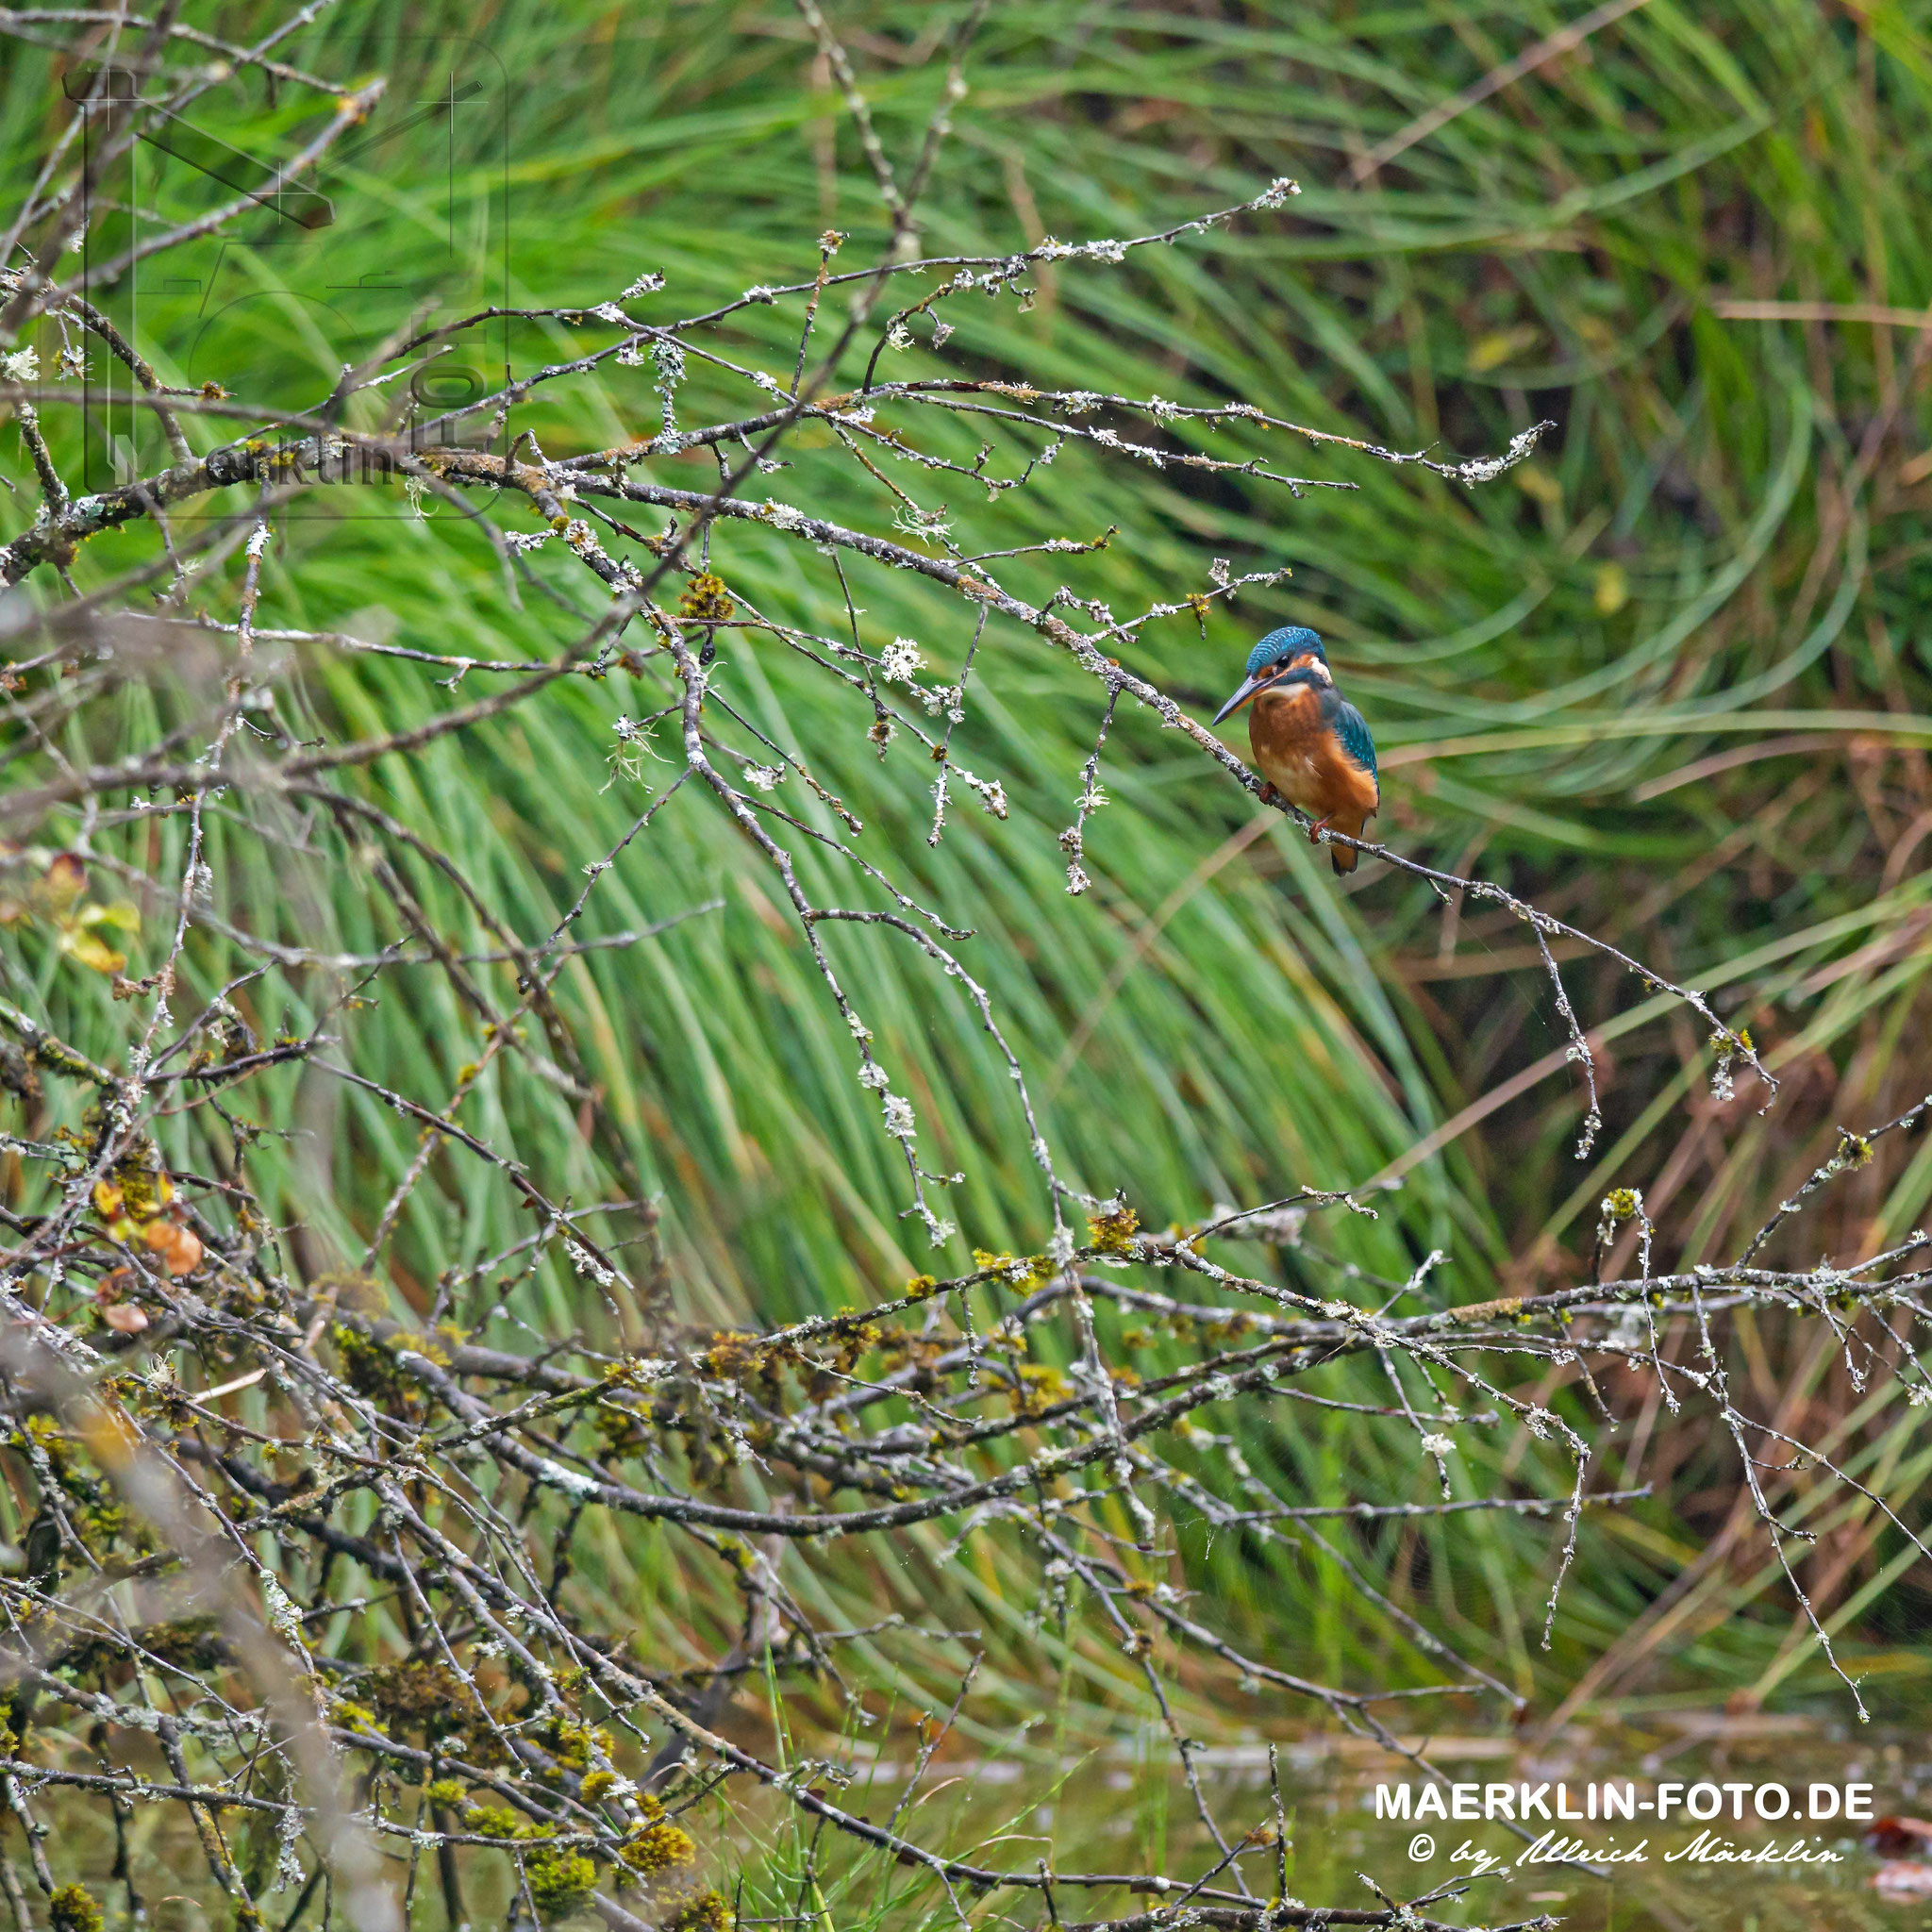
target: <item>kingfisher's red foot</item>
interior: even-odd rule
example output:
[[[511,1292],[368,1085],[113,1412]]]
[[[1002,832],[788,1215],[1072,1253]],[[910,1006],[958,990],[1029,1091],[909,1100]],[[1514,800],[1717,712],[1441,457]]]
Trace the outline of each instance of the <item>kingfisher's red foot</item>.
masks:
[[[1283,795],[1273,783],[1265,781],[1258,795],[1264,805],[1272,807],[1285,807],[1286,801]]]
[[[1331,815],[1315,822],[1309,827],[1309,837],[1311,845],[1319,846],[1322,842],[1322,835],[1329,826]]]

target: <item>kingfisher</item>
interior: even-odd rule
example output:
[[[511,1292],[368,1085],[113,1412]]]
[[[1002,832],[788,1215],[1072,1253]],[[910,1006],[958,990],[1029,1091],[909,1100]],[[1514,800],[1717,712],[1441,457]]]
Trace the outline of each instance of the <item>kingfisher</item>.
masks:
[[[1373,737],[1362,715],[1336,688],[1319,635],[1303,625],[1274,629],[1257,643],[1247,660],[1245,680],[1214,716],[1215,725],[1250,704],[1250,739],[1255,763],[1274,792],[1311,816],[1310,842],[1321,843],[1321,832],[1329,827],[1357,840],[1379,806],[1379,788]],[[1354,872],[1360,855],[1351,846],[1331,845],[1331,862],[1338,876]]]

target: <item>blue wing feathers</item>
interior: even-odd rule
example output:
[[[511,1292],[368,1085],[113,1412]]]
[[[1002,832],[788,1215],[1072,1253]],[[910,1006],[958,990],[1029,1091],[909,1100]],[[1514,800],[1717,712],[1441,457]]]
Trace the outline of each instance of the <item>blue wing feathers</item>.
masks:
[[[1374,741],[1363,715],[1351,704],[1338,698],[1335,720],[1337,733],[1343,749],[1350,758],[1373,776],[1378,776]]]

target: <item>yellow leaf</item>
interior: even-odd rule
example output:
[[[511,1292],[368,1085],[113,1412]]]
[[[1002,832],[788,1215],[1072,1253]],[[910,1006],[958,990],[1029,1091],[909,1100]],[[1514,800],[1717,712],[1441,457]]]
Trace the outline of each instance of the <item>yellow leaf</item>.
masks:
[[[80,859],[74,854],[62,853],[53,858],[41,880],[31,889],[32,896],[43,909],[57,919],[66,914],[81,895],[87,883],[86,870]]]
[[[1627,575],[1621,562],[1609,561],[1599,566],[1595,575],[1594,605],[1599,613],[1607,618],[1615,614],[1628,602],[1629,591]]]
[[[1559,505],[1562,499],[1562,487],[1557,478],[1535,462],[1519,465],[1512,473],[1519,488],[1543,505],[1553,507]]]
[[[63,926],[59,941],[61,950],[94,971],[109,975],[123,972],[126,963],[126,955],[109,947],[98,937],[76,924]]]
[[[1508,329],[1493,332],[1479,338],[1472,346],[1467,364],[1470,374],[1481,374],[1504,364],[1539,341],[1541,333],[1536,326],[1524,325]]]
[[[138,932],[141,925],[141,914],[139,908],[129,901],[119,901],[108,903],[91,902],[80,910],[79,921],[83,925],[92,926],[106,924],[129,932]]]

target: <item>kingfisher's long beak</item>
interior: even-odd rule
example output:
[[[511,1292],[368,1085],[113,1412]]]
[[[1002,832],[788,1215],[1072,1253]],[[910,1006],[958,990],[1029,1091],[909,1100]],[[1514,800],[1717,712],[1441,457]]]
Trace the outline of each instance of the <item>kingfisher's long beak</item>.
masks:
[[[1260,675],[1248,676],[1218,711],[1211,722],[1217,725],[1238,710],[1252,698],[1267,680]]]

